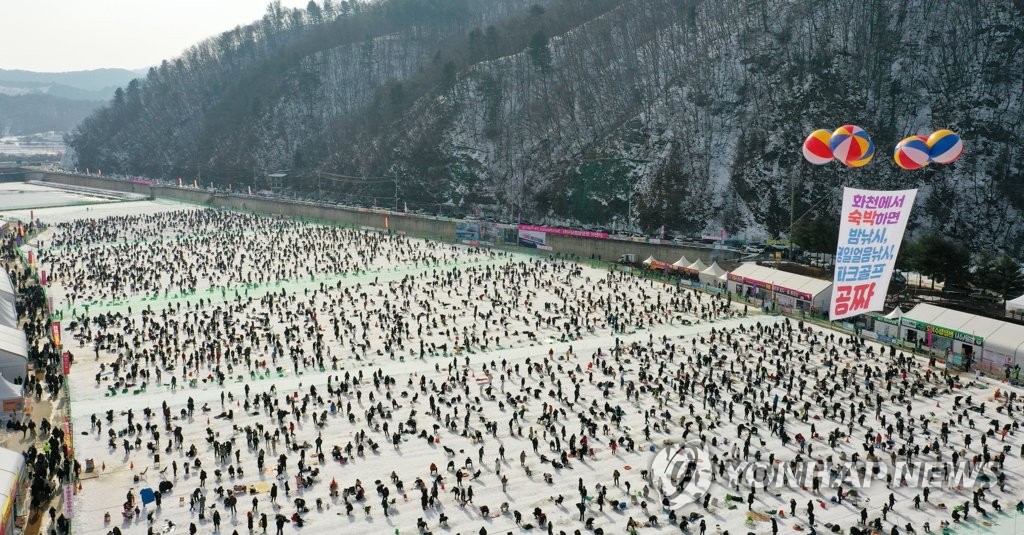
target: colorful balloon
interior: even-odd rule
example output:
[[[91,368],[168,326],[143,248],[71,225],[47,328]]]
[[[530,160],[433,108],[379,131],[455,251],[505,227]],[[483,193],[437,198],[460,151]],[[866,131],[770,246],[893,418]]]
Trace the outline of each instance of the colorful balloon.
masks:
[[[948,164],[953,162],[961,156],[963,151],[963,145],[962,141],[957,134],[949,130],[943,129],[935,132],[930,135],[927,140],[927,145],[931,160],[941,164]]]
[[[831,133],[823,129],[814,130],[803,142],[803,154],[806,160],[815,165],[823,165],[833,161],[833,155],[830,146]]]
[[[919,169],[927,165],[930,161],[930,152],[927,143],[927,138],[923,136],[912,136],[902,139],[896,146],[894,152],[894,159],[897,165],[903,169],[908,170],[914,170]]]
[[[860,159],[849,162],[847,165],[852,168],[862,167],[871,161],[873,157],[874,151],[874,147],[873,143],[869,138],[868,142],[868,146],[864,155]]]
[[[859,167],[869,163],[873,156],[874,148],[869,136],[862,128],[854,125],[844,125],[835,130],[832,134],[830,141],[830,148],[835,159],[850,167]]]

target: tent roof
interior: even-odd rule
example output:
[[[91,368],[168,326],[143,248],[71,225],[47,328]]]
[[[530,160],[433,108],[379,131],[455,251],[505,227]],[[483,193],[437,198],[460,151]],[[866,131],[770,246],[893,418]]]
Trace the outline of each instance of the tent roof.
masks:
[[[904,318],[946,328],[964,333],[982,337],[984,349],[1011,356],[1024,356],[1024,326],[928,304],[919,304],[910,311],[904,314]]]
[[[716,260],[711,266],[701,271],[701,273],[709,275],[713,275],[715,277],[720,277],[727,272],[717,264]]]
[[[8,327],[16,328],[18,324],[18,319],[16,309],[13,300],[9,295],[0,293],[0,325],[4,325]]]
[[[774,269],[766,266],[762,266],[752,262],[742,264],[734,270],[730,274],[767,283],[790,290],[810,294],[813,298],[832,287],[832,282]]]
[[[28,344],[24,332],[18,329],[0,325],[0,351],[6,352],[27,359],[28,355]]]
[[[709,267],[705,264],[698,258],[694,263],[687,267],[687,269],[694,271],[700,272]]]
[[[11,383],[0,375],[0,400],[19,398],[23,397],[24,392],[22,387]]]
[[[690,262],[684,255],[679,258],[674,264],[673,262],[673,266],[678,267],[687,267],[693,262]]]
[[[897,319],[903,316],[904,314],[900,307],[896,307],[888,314],[884,317],[891,319]]]
[[[13,286],[13,284],[8,272],[4,269],[0,269],[0,293],[4,293],[12,295],[12,296],[17,294]]]
[[[1006,302],[1006,311],[1017,310],[1024,310],[1024,295],[1023,295],[1015,299]]]
[[[24,470],[25,464],[24,457],[21,453],[5,448],[0,448],[0,503],[5,503],[12,497],[9,494],[12,488],[19,480]]]
[[[652,256],[649,256],[645,261],[644,259],[643,264],[650,264],[656,260],[654,258],[652,254]]]

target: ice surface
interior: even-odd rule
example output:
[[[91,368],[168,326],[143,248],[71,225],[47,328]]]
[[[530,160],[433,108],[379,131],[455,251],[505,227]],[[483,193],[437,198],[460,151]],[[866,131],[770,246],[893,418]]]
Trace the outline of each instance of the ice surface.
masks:
[[[291,496],[257,495],[258,513],[267,513],[272,534],[275,514],[293,515],[296,496],[306,500],[305,526],[284,525],[284,533],[419,533],[416,520],[422,517],[431,533],[546,533],[531,513],[540,507],[557,533],[589,533],[578,519],[579,478],[586,488],[585,515],[607,534],[627,533],[628,518],[644,523],[655,515],[660,525],[638,528],[640,533],[675,533],[654,483],[640,477],[665,442],[682,440],[681,418],[690,423],[687,440],[705,436],[704,452],[722,458],[744,440],[736,425],[746,422],[744,400],[771,411],[774,396],[795,398],[785,424],[788,437],[808,436],[812,459],[864,452],[864,437],[888,434],[872,406],[878,393],[888,425],[911,410],[916,445],[930,444],[943,421],[951,421],[950,442],[940,450],[947,461],[953,448],[980,456],[983,431],[1015,421],[1001,406],[1016,388],[964,375],[949,392],[935,369],[919,358],[904,367],[873,343],[856,352],[843,336],[813,327],[798,333],[796,322],[766,316],[742,317],[743,306],[674,286],[572,264],[408,239],[244,216],[185,226],[187,207],[142,202],[117,204],[118,210],[85,212],[73,207],[36,211],[45,222],[144,213],[152,220],[108,225],[90,242],[72,238],[67,227],[53,227],[42,236],[42,267],[53,272],[55,308],[63,314],[64,345],[76,355],[71,380],[77,459],[94,461],[99,476],[87,475],[75,500],[75,534],[105,534],[115,525],[125,533],[146,533],[151,512],[155,533],[173,523],[181,534],[194,522],[200,533],[213,533],[212,507],[222,514],[221,533],[244,532],[253,497],[242,494],[232,515],[213,489],[266,482],[291,485]],[[875,481],[858,499],[831,504],[836,489],[757,491],[753,511],[778,513],[780,533],[808,532],[806,503],[813,499],[818,533],[835,523],[847,534],[864,506],[873,520],[892,491],[898,503],[882,526],[937,527],[953,506],[972,499],[968,490],[933,488],[929,503],[914,511],[911,499],[921,490]],[[709,533],[772,533],[769,521],[746,524],[746,490],[714,483],[711,508],[687,503],[677,513],[704,515]],[[984,527],[972,508],[969,529],[1016,531],[1014,507],[1020,492],[1021,434],[1015,428],[1005,437],[986,437],[993,456],[1008,444],[1007,491],[989,490],[982,506],[997,498],[1009,514],[993,515],[994,528]],[[560,457],[549,445],[557,431],[561,450],[582,436],[581,415],[596,423],[597,433],[586,433],[594,454],[560,469],[540,459]],[[784,445],[758,415],[750,453],[791,461],[801,453],[794,440]],[[153,503],[122,519],[125,496],[163,482],[174,484],[157,509]],[[191,493],[200,485],[198,470],[183,471],[191,445],[209,477],[204,486],[209,512],[202,521],[189,507]],[[447,462],[461,468],[468,457],[479,477],[461,482],[475,493],[471,504],[461,505],[451,491],[459,486]],[[847,432],[850,419],[824,412],[822,399],[867,417],[831,449],[826,438],[831,431]],[[431,486],[430,463],[445,477],[435,506],[422,510],[416,478]],[[286,446],[286,435],[290,444],[308,444],[306,466],[320,472],[312,486],[296,491],[299,453]],[[380,446],[341,463],[332,459],[331,448],[357,442],[359,432]],[[347,516],[343,498],[328,495],[332,479],[344,490],[360,480],[367,497]],[[258,426],[271,434],[283,427],[275,448],[261,437],[256,448],[247,447],[245,429]],[[952,409],[956,396],[985,404],[984,414],[968,410],[960,426]],[[77,260],[94,253],[108,267],[84,277]],[[173,436],[160,413],[166,402],[171,430],[180,425],[184,448],[164,452]],[[597,484],[608,485],[607,499],[627,502],[624,511],[596,505]],[[277,410],[243,407],[264,392],[284,413],[279,427]],[[108,430],[125,431],[128,409],[142,429],[108,441]],[[217,462],[211,442],[233,441],[229,460]],[[390,516],[383,516],[377,480],[395,500]],[[393,447],[390,437],[413,418],[418,428]],[[507,460],[498,463],[509,484],[504,492],[494,463],[501,445]],[[611,440],[628,436],[636,450],[608,447]],[[337,391],[345,374],[361,378],[344,393]],[[322,435],[325,463],[315,462],[315,440]],[[287,454],[286,476],[276,477],[277,456]],[[517,527],[510,512],[520,511],[533,530]],[[436,443],[417,436],[439,424]],[[266,449],[266,469],[257,470],[256,450]],[[717,389],[725,400],[705,404],[705,394]],[[606,406],[623,410],[620,424],[613,423]],[[193,417],[180,415],[191,397],[196,408]],[[321,339],[324,370],[317,364],[316,338]],[[745,500],[727,509],[726,492]],[[244,477],[228,476],[228,466],[244,469]],[[893,432],[894,450],[909,437]],[[404,484],[403,494],[390,479],[392,470]],[[614,333],[609,322],[613,313],[623,330]],[[797,516],[790,516],[789,499],[797,499]],[[449,517],[449,528],[438,527],[441,513]],[[217,386],[217,369],[225,374],[224,387]],[[539,440],[536,452],[528,437],[533,431]],[[215,417],[231,409],[233,421]],[[322,429],[312,420],[326,412]],[[522,451],[531,474],[519,465]],[[153,441],[160,463],[146,446]],[[798,415],[808,403],[806,423]],[[573,403],[575,380],[581,398]]]

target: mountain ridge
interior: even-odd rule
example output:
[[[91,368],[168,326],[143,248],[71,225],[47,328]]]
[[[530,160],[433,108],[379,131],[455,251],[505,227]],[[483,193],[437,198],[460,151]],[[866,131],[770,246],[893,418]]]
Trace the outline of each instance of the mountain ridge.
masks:
[[[1024,42],[1021,3],[950,4],[937,1],[795,3],[782,1],[717,3],[693,0],[554,0],[538,3],[485,0],[387,0],[372,4],[326,4],[315,13],[271,7],[259,23],[227,32],[154,69],[85,121],[68,139],[82,166],[136,174],[202,176],[239,185],[268,170],[291,169],[289,186],[358,204],[405,204],[416,210],[462,213],[478,209],[500,218],[670,230],[687,234],[706,230],[774,237],[834,226],[841,185],[880,188],[921,187],[922,193],[910,228],[939,231],[974,246],[1021,254],[1024,241],[1024,181],[1019,143],[1024,134],[1024,62],[1018,52]],[[874,137],[876,160],[862,169],[811,166],[800,158],[799,144],[809,131],[851,123],[861,125]],[[900,138],[949,126],[964,138],[968,152],[958,163],[908,173],[892,165],[890,150]],[[322,179],[327,174],[369,179]]]

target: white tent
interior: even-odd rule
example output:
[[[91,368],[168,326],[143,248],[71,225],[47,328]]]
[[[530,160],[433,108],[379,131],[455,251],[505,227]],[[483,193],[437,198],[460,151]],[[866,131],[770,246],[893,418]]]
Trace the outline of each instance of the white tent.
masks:
[[[27,372],[28,344],[24,332],[20,330],[0,325],[0,376],[11,382],[23,382]]]
[[[16,296],[17,292],[14,288],[13,284],[8,272],[6,270],[0,269],[0,294],[8,294],[12,296]]]
[[[686,268],[687,271],[699,273],[709,267],[698,258],[696,261]]]
[[[706,284],[718,284],[722,282],[721,279],[722,275],[728,273],[718,265],[715,261],[711,266],[699,272],[698,276],[700,281]]]
[[[1015,312],[1017,313],[1024,312],[1024,295],[1023,295],[1015,299],[1007,301],[1005,306],[1007,312]]]
[[[24,391],[23,386],[15,385],[0,376],[0,407],[2,407],[2,412],[18,412],[24,410]]]
[[[655,261],[655,260],[653,256],[649,256],[647,259],[642,262],[645,265],[649,265]]]
[[[898,307],[896,307],[888,314],[885,317],[889,319],[898,319],[904,315],[903,311]]]
[[[679,269],[683,269],[689,266],[692,263],[685,256],[681,256],[679,260],[672,264],[673,267]]]
[[[3,515],[0,519],[0,533],[14,533],[15,522],[17,517],[26,514],[27,499],[23,490],[25,474],[25,462],[24,457],[21,453],[4,448],[0,448],[0,509]]]
[[[0,293],[0,325],[13,328],[18,328],[18,319],[14,300],[7,294]]]

